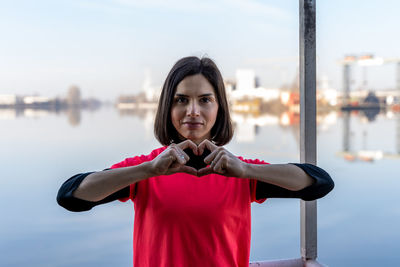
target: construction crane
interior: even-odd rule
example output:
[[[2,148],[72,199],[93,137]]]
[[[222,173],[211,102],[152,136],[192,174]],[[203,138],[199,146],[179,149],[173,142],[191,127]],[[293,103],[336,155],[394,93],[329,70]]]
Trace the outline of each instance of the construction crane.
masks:
[[[371,66],[380,66],[386,64],[395,63],[397,68],[397,76],[396,83],[397,95],[400,95],[400,58],[388,58],[376,57],[371,54],[366,54],[362,55],[349,55],[345,56],[343,60],[338,62],[343,66],[343,106],[348,106],[350,99],[351,75],[351,71],[354,66],[358,65],[364,68],[363,77],[363,89],[366,89],[367,83],[366,67]]]

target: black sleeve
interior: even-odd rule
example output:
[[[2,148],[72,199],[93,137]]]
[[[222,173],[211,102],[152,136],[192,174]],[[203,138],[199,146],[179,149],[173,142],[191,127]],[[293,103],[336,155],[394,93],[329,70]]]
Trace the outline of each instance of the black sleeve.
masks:
[[[118,191],[99,201],[93,202],[80,199],[73,196],[73,192],[77,189],[84,178],[94,172],[89,172],[87,173],[83,173],[75,175],[63,183],[58,192],[57,197],[57,201],[59,205],[70,211],[76,211],[76,212],[89,210],[93,207],[102,204],[110,202],[122,198],[129,197],[130,191],[129,185],[126,187]]]
[[[305,163],[306,164],[290,163],[299,167],[314,179],[314,183],[311,185],[301,190],[297,191],[292,191],[278,186],[263,182],[257,180],[256,193],[256,199],[271,198],[298,198],[309,201],[324,197],[327,194],[334,188],[334,183],[329,174],[321,168],[311,164]]]

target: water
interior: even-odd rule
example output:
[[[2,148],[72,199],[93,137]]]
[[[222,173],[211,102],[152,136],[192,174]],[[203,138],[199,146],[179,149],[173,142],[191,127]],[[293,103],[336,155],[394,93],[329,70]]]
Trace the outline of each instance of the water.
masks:
[[[116,202],[96,207],[92,211],[81,213],[71,213],[58,206],[55,200],[57,191],[62,182],[75,173],[103,169],[132,155],[148,153],[159,145],[155,140],[152,133],[153,112],[126,114],[109,107],[94,111],[78,111],[60,114],[28,111],[22,114],[0,109],[1,149],[0,208],[1,212],[0,229],[0,266],[132,266],[133,204]],[[318,261],[331,266],[395,266],[399,259],[400,222],[399,169],[400,120],[397,114],[379,114],[370,122],[362,113],[349,116],[333,112],[318,118],[318,164],[331,174],[336,184],[335,190],[318,202]],[[262,204],[252,204],[252,241],[251,260],[261,260],[299,257],[299,201],[291,199],[271,199]],[[298,125],[286,126],[278,123],[287,121],[284,117],[264,116],[260,119],[235,114],[236,130],[233,140],[227,147],[232,153],[249,158],[260,158],[272,163],[299,162]],[[343,157],[343,150],[352,151],[368,150],[385,152],[382,159],[367,161],[355,158],[352,162]]]

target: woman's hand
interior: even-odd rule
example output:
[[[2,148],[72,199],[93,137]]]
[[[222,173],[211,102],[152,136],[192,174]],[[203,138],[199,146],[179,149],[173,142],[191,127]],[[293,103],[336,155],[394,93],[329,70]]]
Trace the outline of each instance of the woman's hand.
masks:
[[[191,148],[193,152],[196,156],[198,153],[198,148],[196,144],[190,140],[186,140],[178,144],[172,144],[165,150],[154,159],[151,162],[151,169],[153,173],[152,177],[153,176],[166,175],[175,174],[173,173],[183,172],[194,175],[197,175],[197,170],[191,167],[185,165],[189,158],[189,157],[183,150],[187,148]]]
[[[242,178],[246,178],[245,177],[246,168],[247,164],[239,159],[223,147],[217,146],[210,141],[206,139],[198,145],[198,156],[202,154],[205,148],[207,148],[212,152],[204,159],[205,163],[211,166],[198,170],[197,175],[201,176],[213,173],[221,174],[225,176]]]

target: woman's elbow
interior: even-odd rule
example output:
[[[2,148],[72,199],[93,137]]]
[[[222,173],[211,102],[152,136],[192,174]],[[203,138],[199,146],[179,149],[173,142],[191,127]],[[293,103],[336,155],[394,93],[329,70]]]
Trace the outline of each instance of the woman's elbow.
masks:
[[[87,173],[83,173],[74,175],[63,183],[59,189],[57,195],[56,199],[58,204],[66,209],[70,211],[83,211],[90,210],[93,206],[93,202],[88,201],[77,198],[73,195],[74,192],[79,186],[85,177],[93,172],[89,172]]]
[[[309,191],[300,198],[307,201],[309,201],[319,199],[325,197],[328,193],[332,191],[335,185],[334,184],[333,180],[329,177],[328,178],[323,180],[322,183],[320,180],[315,186],[311,186],[304,191]]]
[[[56,200],[59,205],[69,211],[76,212],[86,211],[90,210],[93,206],[91,202],[83,200],[73,197],[71,193],[70,192],[66,193],[60,188],[57,195]]]

